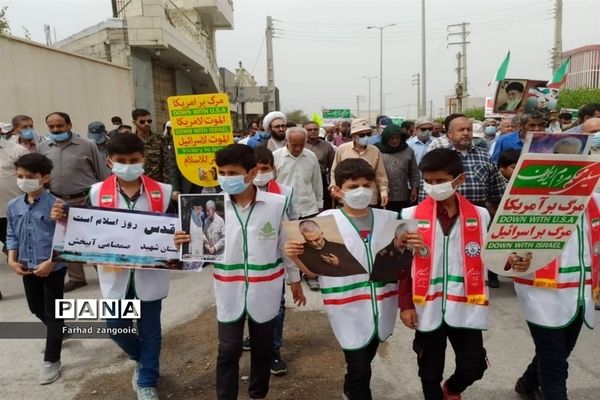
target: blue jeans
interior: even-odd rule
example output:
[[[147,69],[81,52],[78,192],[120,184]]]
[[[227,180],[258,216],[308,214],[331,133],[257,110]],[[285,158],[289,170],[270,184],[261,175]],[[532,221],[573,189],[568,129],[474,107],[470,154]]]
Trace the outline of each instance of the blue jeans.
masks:
[[[282,346],[283,329],[285,317],[285,284],[284,282],[282,293],[280,307],[278,315],[274,319],[273,349],[275,351],[279,351]]]
[[[157,300],[153,301],[141,301],[141,318],[137,320],[137,334],[124,334],[110,335],[117,345],[129,355],[130,359],[134,360],[140,364],[138,379],[138,387],[156,387],[159,377],[159,361],[162,337],[161,330],[161,318],[162,300]],[[133,326],[133,320],[121,319],[106,320],[108,328],[125,328]],[[125,298],[134,298],[131,286]]]
[[[567,394],[566,382],[568,375],[568,358],[576,344],[583,322],[583,311],[581,308],[574,320],[565,327],[557,329],[547,328],[528,323],[535,346],[535,355],[522,377],[523,383],[529,390],[540,387],[544,400],[567,400]]]

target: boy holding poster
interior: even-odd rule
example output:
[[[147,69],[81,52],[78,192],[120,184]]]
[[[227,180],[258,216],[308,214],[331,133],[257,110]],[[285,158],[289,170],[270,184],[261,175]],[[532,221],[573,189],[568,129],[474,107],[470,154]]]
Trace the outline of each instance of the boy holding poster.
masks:
[[[413,348],[417,355],[418,366],[425,400],[460,399],[463,391],[474,382],[481,379],[487,367],[486,354],[482,339],[482,330],[487,328],[488,296],[485,282],[486,270],[480,255],[490,218],[485,208],[475,206],[454,190],[466,181],[461,157],[456,152],[446,149],[436,149],[426,154],[419,165],[424,181],[424,189],[428,197],[417,206],[402,210],[402,219],[416,219],[425,244],[413,257],[412,274],[404,277],[400,282],[399,304],[402,322],[408,327],[416,330]],[[446,345],[449,339],[456,356],[456,372],[442,385]]]
[[[583,324],[593,329],[595,317],[594,304],[600,292],[599,283],[600,249],[600,195],[594,194],[565,247],[560,257],[548,265],[532,274],[513,279],[519,303],[524,314],[535,346],[535,355],[522,376],[517,380],[515,391],[526,399],[550,399],[563,400],[567,399],[568,358],[575,346]],[[527,269],[513,266],[516,271],[523,272]]]
[[[376,354],[379,344],[391,335],[396,322],[398,281],[388,282],[374,281],[370,279],[376,254],[390,243],[390,239],[377,235],[388,223],[397,219],[398,213],[386,210],[369,208],[375,181],[375,171],[364,159],[348,159],[339,163],[334,171],[336,185],[332,189],[332,196],[343,202],[343,208],[324,211],[319,216],[333,215],[347,249],[364,269],[364,273],[345,276],[318,276],[325,307],[334,333],[343,350],[347,366],[347,372],[344,379],[343,398],[351,400],[368,400],[372,398],[370,387],[371,373],[371,363]],[[304,245],[302,241],[288,240],[285,249],[288,256],[296,258],[304,253]],[[418,250],[423,241],[419,233],[407,232],[403,239],[405,245]]]
[[[247,316],[250,334],[251,370],[248,390],[251,399],[264,399],[268,394],[273,343],[274,321],[279,312],[284,276],[286,272],[290,281],[294,302],[300,305],[306,302],[302,290],[298,271],[290,260],[282,257],[283,240],[281,234],[282,222],[286,220],[286,198],[282,195],[259,191],[252,183],[258,172],[256,160],[252,148],[239,144],[232,144],[218,151],[215,159],[218,170],[218,182],[225,193],[226,241],[224,263],[214,263],[214,283],[217,311],[219,345],[217,363],[217,400],[233,400],[238,398],[239,374],[239,360],[241,356],[244,326]],[[185,232],[177,231],[173,240],[177,246],[190,241],[190,236]]]
[[[137,363],[132,380],[132,384],[139,400],[155,400],[159,398],[156,389],[159,377],[159,361],[162,337],[161,328],[161,318],[162,300],[168,296],[170,272],[160,270],[119,268],[106,266],[98,266],[99,282],[103,297],[107,299],[141,299],[141,315],[137,322],[138,333],[111,335],[112,339]],[[91,187],[89,197],[92,206],[107,208],[163,213],[167,211],[171,197],[171,186],[155,181],[144,174],[144,142],[136,135],[120,134],[107,141],[108,162],[113,174],[107,180],[95,184]],[[108,328],[127,328],[132,326],[133,319],[107,319]],[[61,219],[66,217],[62,202],[56,202],[52,214],[53,219]]]

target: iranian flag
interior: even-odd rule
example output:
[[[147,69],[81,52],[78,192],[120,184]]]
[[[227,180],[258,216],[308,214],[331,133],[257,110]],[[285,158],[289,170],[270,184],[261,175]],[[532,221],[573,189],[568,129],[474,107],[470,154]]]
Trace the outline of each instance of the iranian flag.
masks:
[[[478,222],[476,218],[467,218],[465,222],[465,226],[472,229],[477,227],[478,226]]]
[[[505,58],[499,67],[493,79],[488,84],[489,87],[493,82],[496,82],[501,81],[505,79],[506,74],[510,60],[510,51],[508,51],[506,56]]]
[[[430,227],[430,222],[427,220],[419,220],[417,224],[419,230],[425,230],[425,231],[429,229]]]
[[[568,69],[569,70],[570,58],[566,58],[562,63],[557,69],[554,74],[551,80],[547,83],[547,87],[550,88],[557,89],[561,87],[565,83]]]

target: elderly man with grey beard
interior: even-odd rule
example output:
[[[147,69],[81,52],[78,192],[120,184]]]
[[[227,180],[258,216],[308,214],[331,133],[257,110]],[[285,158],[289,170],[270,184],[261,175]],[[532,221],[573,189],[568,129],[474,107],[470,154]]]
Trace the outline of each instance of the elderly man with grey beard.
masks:
[[[323,208],[323,184],[319,162],[315,153],[305,148],[307,140],[307,132],[304,128],[294,127],[286,129],[286,146],[273,152],[275,167],[277,174],[277,182],[291,187],[294,189],[291,203],[301,220],[316,216]],[[319,285],[317,279],[305,277],[310,290],[319,290]]]

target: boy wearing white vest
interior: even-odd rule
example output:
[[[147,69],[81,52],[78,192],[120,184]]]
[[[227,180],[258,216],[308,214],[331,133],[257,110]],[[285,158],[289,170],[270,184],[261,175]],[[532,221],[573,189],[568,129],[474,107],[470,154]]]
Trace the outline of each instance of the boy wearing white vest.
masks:
[[[397,316],[397,306],[398,282],[370,281],[375,255],[389,244],[390,240],[377,235],[387,223],[398,218],[398,213],[390,211],[370,208],[369,205],[375,185],[375,171],[364,159],[346,159],[338,164],[333,172],[336,184],[332,189],[332,195],[337,199],[343,201],[343,208],[324,211],[319,216],[332,215],[335,219],[347,249],[364,268],[364,273],[341,277],[319,276],[319,281],[324,304],[334,333],[343,350],[347,366],[347,372],[344,379],[343,398],[351,400],[372,400],[370,387],[371,373],[371,363],[375,356],[380,342],[386,340],[393,332]],[[290,240],[286,242],[286,254],[292,257],[297,257],[303,253],[303,242]],[[406,233],[405,244],[417,250],[423,241],[418,233]],[[306,275],[315,276],[310,271],[306,270]],[[304,269],[303,263],[297,263]]]
[[[293,188],[279,183],[275,180],[275,170],[273,153],[267,147],[259,146],[254,149],[257,165],[257,175],[253,181],[258,190],[282,195],[286,197],[286,214],[289,220],[295,220],[299,218],[291,202],[293,193]],[[283,330],[285,318],[285,283],[282,289],[282,294],[279,312],[274,321],[273,351],[270,370],[272,375],[279,376],[285,375],[288,371],[286,363],[281,356],[280,350],[283,344]],[[249,337],[244,339],[249,347]]]
[[[594,301],[598,299],[600,289],[598,280],[600,259],[600,195],[594,194],[584,213],[579,219],[577,226],[559,258],[533,274],[513,279],[519,303],[524,314],[535,346],[535,354],[531,362],[516,384],[515,391],[525,399],[536,399],[563,400],[567,399],[568,358],[576,344],[582,325],[593,328],[595,319]],[[527,270],[514,267],[517,271]]]
[[[132,379],[132,384],[139,400],[158,400],[156,388],[159,378],[159,361],[162,337],[161,328],[161,319],[162,299],[167,297],[169,289],[170,272],[158,270],[118,268],[98,265],[98,274],[101,291],[104,298],[113,299],[141,299],[141,317],[137,321],[138,334],[119,334],[110,336],[137,364]],[[136,135],[120,134],[115,136],[107,142],[108,163],[113,173],[109,178],[92,186],[89,195],[90,205],[98,207],[162,213],[166,213],[171,197],[171,186],[153,180],[144,175],[144,142]],[[126,328],[133,326],[133,320],[117,319],[110,319],[106,321],[108,328]],[[53,218],[65,218],[62,202],[57,202],[53,210]]]
[[[289,259],[282,257],[283,239],[281,235],[282,222],[286,220],[286,198],[282,195],[260,191],[252,183],[257,175],[256,159],[252,148],[239,144],[232,144],[216,152],[216,160],[219,184],[225,193],[225,235],[227,242],[223,264],[215,263],[213,275],[217,310],[219,345],[217,363],[217,381],[216,388],[218,400],[234,400],[238,398],[239,375],[239,360],[241,356],[244,325],[247,316],[250,335],[251,368],[248,389],[250,399],[265,399],[268,393],[273,342],[274,320],[279,311],[285,273],[290,281],[294,302],[300,305],[306,301],[303,295],[298,270]],[[178,246],[189,241],[187,233],[179,231],[175,235],[175,244]]]
[[[449,149],[435,149],[426,154],[419,165],[424,181],[424,189],[428,196],[420,205],[402,210],[402,219],[417,219],[419,232],[424,236],[424,246],[414,255],[411,273],[400,278],[399,304],[402,322],[408,327],[416,330],[413,348],[417,355],[418,366],[425,400],[460,399],[463,391],[477,380],[481,379],[487,367],[486,352],[483,346],[482,330],[487,329],[488,307],[488,295],[485,282],[486,270],[480,257],[490,217],[485,208],[475,206],[454,190],[466,181],[462,161],[458,154]],[[456,371],[442,385],[447,339],[452,346],[456,356]]]

